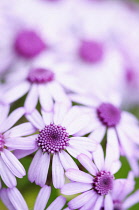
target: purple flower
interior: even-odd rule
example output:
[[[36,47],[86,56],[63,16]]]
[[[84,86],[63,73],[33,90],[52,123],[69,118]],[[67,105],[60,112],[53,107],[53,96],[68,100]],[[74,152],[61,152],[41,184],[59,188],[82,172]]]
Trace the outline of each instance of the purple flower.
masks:
[[[32,136],[26,137],[20,137],[23,136],[28,135],[34,132],[35,132],[35,128],[29,123],[25,123],[18,125],[14,127],[13,126],[25,113],[25,109],[21,107],[15,110],[8,116],[9,108],[9,106],[6,106],[0,105],[0,117],[1,115],[0,122],[0,174],[1,178],[6,185],[10,188],[14,186],[16,186],[16,180],[15,176],[19,178],[22,178],[25,174],[25,170],[21,163],[18,160],[11,151],[15,149],[22,149],[26,150],[35,148],[34,147],[33,138]]]
[[[33,138],[36,140],[36,149],[37,151],[33,159],[28,172],[28,177],[31,182],[34,182],[42,187],[44,186],[47,179],[47,176],[50,163],[50,159],[52,156],[52,177],[53,183],[55,188],[59,188],[63,185],[65,180],[64,175],[64,169],[73,168],[78,169],[78,167],[71,157],[70,154],[75,158],[81,153],[86,154],[91,157],[92,156],[90,152],[94,151],[96,145],[94,141],[86,137],[72,137],[73,134],[83,129],[88,122],[89,116],[82,112],[78,106],[75,106],[71,108],[68,107],[63,104],[55,104],[54,112],[46,112],[42,110],[42,117],[37,110],[31,113],[26,115],[27,119],[39,130],[39,134]],[[20,152],[16,154],[18,158],[21,158],[23,152],[19,151]],[[24,157],[24,150],[23,155]]]
[[[69,202],[68,204],[71,209],[79,209],[86,210],[91,209],[95,210],[99,209],[104,206],[103,205],[107,206],[107,210],[110,210],[108,209],[109,203],[113,200],[110,192],[114,189],[113,188],[115,182],[113,174],[115,174],[119,169],[121,165],[118,159],[117,160],[113,157],[110,149],[109,146],[107,147],[105,161],[104,158],[104,154],[101,145],[97,145],[97,149],[94,153],[93,151],[94,164],[92,161],[89,157],[81,153],[78,157],[79,162],[85,167],[90,174],[89,174],[78,169],[68,169],[65,174],[70,180],[74,181],[74,182],[66,184],[62,187],[61,192],[63,194],[70,195],[78,193],[83,193]]]
[[[139,139],[139,130],[138,121],[135,116],[130,113],[126,111],[122,111],[119,107],[119,99],[116,94],[110,92],[110,94],[106,96],[101,94],[99,91],[95,93],[97,94],[92,95],[92,94],[87,96],[79,95],[71,95],[72,100],[81,104],[85,104],[88,108],[84,108],[89,115],[92,116],[91,120],[86,128],[77,134],[78,135],[83,135],[87,133],[92,133],[88,136],[93,139],[99,143],[103,140],[104,135],[107,134],[107,142],[113,149],[117,154],[120,150],[121,155],[122,155],[126,156],[135,175],[138,176],[139,174],[139,169],[137,159],[138,161],[138,157],[137,154],[139,153],[134,151],[138,151]]]

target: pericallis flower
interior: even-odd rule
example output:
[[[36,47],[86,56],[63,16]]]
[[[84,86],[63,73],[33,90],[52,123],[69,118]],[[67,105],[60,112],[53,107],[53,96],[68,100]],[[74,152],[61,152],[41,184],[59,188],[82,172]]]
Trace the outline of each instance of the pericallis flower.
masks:
[[[26,203],[22,195],[19,190],[15,187],[14,187],[10,189],[8,189],[4,188],[0,190],[0,197],[5,205],[9,210],[28,210],[27,204]],[[66,202],[66,198],[59,196],[50,204],[48,208],[45,208],[49,199],[51,191],[51,187],[50,187],[46,185],[40,190],[35,202],[33,210],[51,210],[55,209],[60,210],[62,209]],[[66,210],[69,210],[67,207]]]
[[[63,102],[69,104],[70,102],[68,95],[66,91],[70,91],[77,92],[81,90],[78,85],[77,78],[76,78],[70,73],[69,69],[69,65],[66,63],[61,63],[54,61],[53,56],[51,57],[43,56],[37,60],[33,63],[31,65],[22,67],[20,71],[14,72],[13,73],[9,75],[9,79],[7,79],[7,89],[8,90],[4,91],[3,96],[1,100],[4,103],[11,103],[15,101],[20,98],[27,93],[29,93],[28,94],[25,100],[25,104],[26,112],[31,112],[36,106],[39,100],[42,108],[47,111],[51,111],[53,109],[53,105],[54,101],[59,102]]]
[[[18,125],[14,127],[13,126],[25,113],[25,109],[21,107],[19,108],[18,108],[8,115],[9,110],[9,106],[0,105],[0,177],[5,184],[10,188],[17,185],[16,184],[16,178],[14,177],[22,178],[25,174],[26,173],[24,168],[17,158],[16,158],[12,152],[12,150],[17,149],[22,149],[26,150],[31,149],[29,150],[34,149],[34,145],[33,141],[32,136],[26,137],[20,137],[23,136],[28,135],[34,132],[35,132],[35,128],[30,124],[32,123],[25,123]]]
[[[55,188],[59,188],[63,185],[65,180],[64,175],[64,169],[73,168],[78,169],[78,167],[71,157],[70,154],[75,158],[81,153],[87,154],[88,156],[92,157],[90,151],[92,152],[96,149],[96,144],[93,140],[86,137],[72,137],[73,134],[76,133],[84,128],[88,122],[89,116],[82,112],[78,106],[73,106],[75,107],[70,108],[60,103],[61,104],[55,104],[54,112],[46,112],[42,110],[42,117],[37,110],[34,111],[30,114],[26,115],[27,119],[39,130],[39,134],[34,137],[36,142],[36,149],[37,151],[33,159],[28,172],[28,177],[31,182],[34,182],[42,187],[45,185],[47,178],[48,171],[50,164],[50,160],[52,156],[52,181]],[[20,152],[16,152],[16,156],[20,159],[22,155],[22,151],[18,151]],[[24,156],[24,150],[23,153]]]
[[[132,169],[133,170],[135,175],[137,176],[139,175],[138,158],[138,154],[137,150],[138,152],[139,138],[139,128],[138,121],[135,116],[130,113],[126,111],[121,110],[119,106],[119,100],[118,95],[113,92],[112,94],[111,90],[107,95],[103,95],[98,91],[100,90],[96,90],[96,94],[95,92],[94,95],[82,96],[84,95],[71,95],[72,100],[81,104],[83,104],[87,106],[86,111],[88,110],[88,114],[93,117],[92,118],[87,127],[78,134],[76,135],[83,135],[90,132],[92,133],[88,136],[93,139],[99,143],[103,140],[103,138],[107,133],[107,143],[114,149],[112,150],[117,152],[120,151],[122,155],[126,156]]]
[[[121,165],[119,161],[120,160],[113,159],[110,148],[106,150],[106,156],[104,161],[104,154],[101,146],[99,144],[97,148],[97,149],[93,154],[94,160],[92,161],[87,155],[81,154],[78,157],[79,162],[81,163],[90,174],[89,174],[78,169],[73,169],[71,168],[66,171],[66,176],[73,182],[65,184],[62,188],[61,191],[62,194],[70,195],[79,193],[83,193],[82,194],[71,200],[68,204],[68,206],[72,209],[89,210],[91,209],[96,210],[100,210],[103,205],[105,206],[107,210],[111,210],[109,203],[113,202],[112,201],[111,190],[112,192],[113,188],[115,182],[114,175],[119,169]]]

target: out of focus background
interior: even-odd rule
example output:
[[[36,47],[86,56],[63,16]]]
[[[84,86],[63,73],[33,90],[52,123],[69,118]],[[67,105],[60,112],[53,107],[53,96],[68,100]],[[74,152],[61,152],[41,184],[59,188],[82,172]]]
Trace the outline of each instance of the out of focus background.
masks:
[[[91,93],[98,90],[102,94],[108,94],[112,90],[117,91],[121,100],[121,107],[129,111],[139,118],[139,0],[134,1],[128,0],[25,0],[0,0],[0,94],[1,98],[8,85],[14,83],[14,75],[21,76],[26,68],[38,60],[49,61],[56,63],[64,63],[72,74],[78,81],[79,86],[85,92]],[[40,187],[29,182],[26,175],[23,179],[18,179],[18,187],[25,199],[28,205],[30,210],[33,209],[34,203]],[[115,176],[117,178],[126,178],[130,169],[126,158],[121,157],[122,166],[120,170]],[[21,161],[27,172],[32,159],[32,155],[22,159]],[[48,204],[61,193],[53,187],[51,197]],[[23,105],[25,97],[12,104],[12,109]],[[136,178],[136,185],[135,190],[139,189],[139,178]],[[0,200],[0,210],[6,210],[6,208]],[[139,204],[136,204],[131,210],[139,210]],[[34,46],[33,51],[30,46],[30,42]],[[68,200],[72,197],[67,197]]]

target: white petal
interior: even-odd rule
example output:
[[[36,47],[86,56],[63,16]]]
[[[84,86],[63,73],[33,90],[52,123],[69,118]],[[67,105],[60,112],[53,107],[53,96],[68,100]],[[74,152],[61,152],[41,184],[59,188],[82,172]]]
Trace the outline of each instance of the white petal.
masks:
[[[112,198],[110,194],[109,194],[105,196],[104,203],[104,209],[111,210],[113,210],[113,206],[114,208]]]
[[[83,183],[92,183],[93,181],[93,177],[91,175],[77,169],[68,169],[65,174],[66,174],[66,175],[70,180]]]
[[[35,110],[31,113],[26,115],[26,117],[33,125],[35,127],[39,129],[41,129],[45,127],[45,125],[43,121],[43,119],[40,114],[37,110]]]
[[[104,126],[100,126],[94,130],[89,136],[89,138],[90,138],[95,141],[99,143],[103,140],[106,130],[106,127]]]
[[[2,125],[3,121],[7,118],[10,108],[10,106],[8,105],[4,105],[0,104],[0,127]]]
[[[88,151],[83,149],[79,148],[78,149],[72,146],[67,146],[66,149],[70,155],[74,157],[74,158],[78,158],[76,157],[82,153],[86,155],[90,158],[92,158],[92,156],[91,152]]]
[[[55,188],[61,188],[64,184],[65,179],[64,176],[64,170],[61,164],[61,162],[59,158],[58,154],[54,154],[53,156],[52,167],[52,174],[53,184]]]
[[[49,90],[47,86],[43,85],[39,85],[39,97],[41,106],[43,109],[44,110],[49,112],[53,110],[53,100]]]
[[[64,126],[62,121],[64,120],[65,116],[67,116],[68,111],[70,107],[70,105],[66,105],[63,103],[55,103],[54,108],[54,120],[55,124],[62,124],[60,125]]]
[[[42,115],[45,125],[50,125],[48,124],[53,123],[53,117],[54,113],[52,111],[48,112],[47,112],[42,109],[41,111]]]
[[[58,196],[50,205],[47,209],[48,210],[52,210],[56,209],[57,210],[61,210],[65,204],[66,202],[66,198],[62,197],[63,196]]]
[[[84,183],[79,183],[73,182],[75,183],[68,183],[63,186],[61,190],[61,193],[65,195],[71,195],[87,191],[91,189],[92,188],[92,184]]]
[[[78,167],[74,161],[68,153],[64,151],[62,151],[59,153],[59,157],[62,165],[65,170],[69,169],[70,168],[78,169]]]
[[[103,202],[103,196],[102,196],[98,197],[98,198],[94,206],[93,210],[100,210],[102,206]]]
[[[97,167],[100,171],[104,169],[104,155],[103,150],[101,146],[101,144],[100,146],[98,143],[97,148],[93,153],[94,161]]]

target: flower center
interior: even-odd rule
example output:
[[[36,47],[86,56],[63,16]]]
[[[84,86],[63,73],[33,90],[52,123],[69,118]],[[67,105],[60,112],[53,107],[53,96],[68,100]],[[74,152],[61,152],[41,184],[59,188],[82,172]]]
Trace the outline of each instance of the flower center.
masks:
[[[104,52],[103,46],[102,43],[101,43],[94,41],[82,41],[80,46],[79,48],[79,52],[78,52],[80,57],[82,57],[80,58],[86,62],[91,63],[96,63],[102,60]]]
[[[100,171],[102,172],[98,172],[97,176],[94,179],[93,186],[95,191],[100,195],[106,195],[108,194],[111,189],[112,191],[113,185],[113,181],[114,179],[113,174],[112,176],[110,172]]]
[[[69,144],[68,145],[69,138],[69,134],[67,133],[65,128],[59,125],[56,125],[52,123],[50,125],[44,126],[46,127],[42,130],[40,132],[37,139],[37,144],[42,150],[42,152],[52,153],[56,153],[62,151],[60,150],[64,150]]]
[[[122,205],[121,201],[117,200],[115,200],[114,202],[113,200],[114,206],[114,210],[122,210]]]
[[[39,68],[34,68],[36,69],[32,69],[29,73],[27,79],[30,83],[37,83],[39,84],[46,83],[50,82],[54,80],[54,73],[51,71],[47,69]]]
[[[111,127],[116,126],[119,122],[121,118],[121,112],[118,108],[113,105],[109,103],[103,103],[98,107],[97,112],[98,116],[101,122],[105,125],[109,127]]]
[[[0,136],[0,152],[3,150],[5,142],[4,139],[4,137],[1,133]]]
[[[21,56],[28,59],[33,58],[42,52],[46,47],[45,43],[43,41],[35,31],[29,30],[24,30],[17,34],[14,45],[14,47],[17,53]]]

